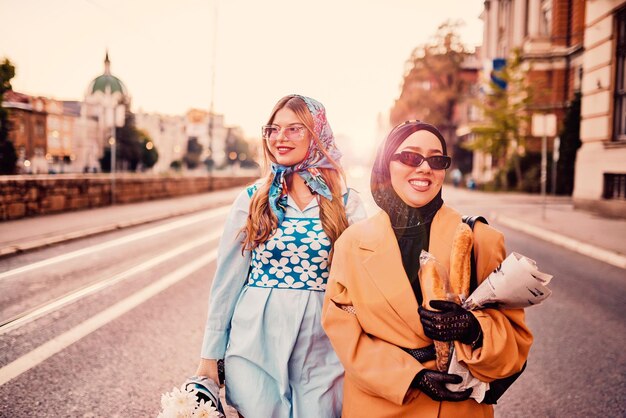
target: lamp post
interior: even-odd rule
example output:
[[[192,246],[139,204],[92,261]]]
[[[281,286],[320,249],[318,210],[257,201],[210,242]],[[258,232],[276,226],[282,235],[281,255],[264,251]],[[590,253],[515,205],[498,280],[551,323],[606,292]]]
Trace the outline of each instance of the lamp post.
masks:
[[[213,167],[215,163],[213,148],[214,134],[213,136],[214,114],[214,106],[216,67],[216,56],[217,38],[218,10],[219,0],[214,0],[213,38],[212,58],[211,67],[211,89],[208,131],[209,139],[208,156],[211,160],[211,164],[209,166],[209,173],[211,180],[211,190],[213,185]]]
[[[109,109],[107,109],[108,113],[108,117],[111,127],[111,135],[109,139],[109,143],[111,148],[110,153],[110,160],[111,168],[110,166],[111,180],[111,204],[114,205],[116,200],[115,184],[116,182],[116,150],[117,146],[116,135],[116,127],[123,127],[125,120],[125,106],[122,104],[115,105],[111,99]]]
[[[111,185],[111,205],[115,204],[115,177],[116,155],[116,145],[115,130],[115,126],[112,126],[111,131],[111,137],[109,138],[110,150],[110,163]]]

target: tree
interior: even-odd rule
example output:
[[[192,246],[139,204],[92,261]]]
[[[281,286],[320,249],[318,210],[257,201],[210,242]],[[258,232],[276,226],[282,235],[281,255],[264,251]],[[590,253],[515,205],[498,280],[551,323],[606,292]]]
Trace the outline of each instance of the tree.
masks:
[[[140,141],[142,145],[141,150],[141,163],[144,170],[152,168],[158,160],[159,156],[158,151],[154,143],[150,137],[145,131],[141,130],[137,130]]]
[[[116,128],[116,138],[117,152],[116,156],[117,162],[117,167],[121,167],[124,170],[135,171],[141,161],[143,144],[138,131],[135,125],[135,119],[133,113],[127,112],[124,125],[120,128]]]
[[[502,70],[498,71],[489,83],[489,88],[482,99],[478,104],[483,113],[483,123],[471,129],[475,136],[475,140],[466,146],[473,150],[478,150],[491,155],[498,170],[498,175],[505,188],[509,188],[508,172],[510,167],[514,169],[517,189],[523,186],[522,180],[521,153],[525,148],[525,135],[531,115],[526,111],[531,99],[531,88],[526,84],[527,76],[527,71],[522,68],[521,54],[519,50],[515,50]]]
[[[16,169],[17,156],[15,151],[14,144],[9,140],[8,136],[10,128],[10,123],[8,117],[8,110],[2,107],[3,97],[6,92],[12,89],[10,81],[15,75],[15,68],[6,57],[0,64],[0,174],[14,174]]]
[[[245,167],[249,167],[254,164],[253,158],[249,143],[245,140],[241,134],[233,129],[229,127],[225,143],[225,151],[227,158],[223,165],[233,165],[238,161],[241,166]]]
[[[396,101],[390,112],[390,122],[395,125],[409,119],[421,119],[438,126],[445,136],[450,137],[456,128],[453,123],[454,109],[456,103],[468,89],[469,85],[461,76],[461,66],[464,60],[470,55],[461,41],[457,31],[461,24],[460,22],[453,23],[449,21],[440,25],[431,43],[421,45],[414,49],[408,61],[400,96]]]
[[[560,138],[559,157],[557,164],[557,171],[558,175],[556,185],[556,190],[558,194],[571,195],[573,191],[574,181],[575,164],[577,151],[582,145],[580,138],[581,104],[581,95],[578,91],[568,108],[564,119],[562,131],[558,134]]]
[[[203,148],[196,137],[189,137],[187,145],[187,152],[183,157],[183,161],[189,169],[195,169],[200,163],[200,159],[202,152]]]

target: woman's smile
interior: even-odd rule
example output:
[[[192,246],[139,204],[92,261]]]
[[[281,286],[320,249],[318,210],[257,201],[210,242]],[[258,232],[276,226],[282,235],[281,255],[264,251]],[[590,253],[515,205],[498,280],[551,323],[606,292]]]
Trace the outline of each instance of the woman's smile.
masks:
[[[431,186],[432,182],[430,179],[420,178],[413,178],[408,180],[409,183],[413,189],[419,192],[427,192]]]
[[[285,155],[294,149],[293,147],[283,146],[285,145],[281,145],[276,147],[277,152],[281,155]]]

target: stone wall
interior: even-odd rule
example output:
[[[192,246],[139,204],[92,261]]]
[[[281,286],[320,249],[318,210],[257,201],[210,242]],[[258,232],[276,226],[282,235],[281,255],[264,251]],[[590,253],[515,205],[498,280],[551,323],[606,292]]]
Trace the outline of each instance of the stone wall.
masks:
[[[30,176],[0,176],[0,221],[67,211],[93,208],[110,205],[112,184],[110,175],[52,175]],[[197,176],[167,176],[132,174],[117,174],[115,181],[115,203],[119,204],[167,198],[205,192],[249,184],[255,181],[255,177]]]

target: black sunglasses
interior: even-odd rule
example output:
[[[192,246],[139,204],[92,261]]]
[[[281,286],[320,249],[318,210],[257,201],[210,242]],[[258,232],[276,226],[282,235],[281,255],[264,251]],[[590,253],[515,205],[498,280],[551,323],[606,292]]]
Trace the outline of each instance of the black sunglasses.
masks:
[[[418,167],[425,161],[427,161],[431,169],[437,170],[441,170],[449,168],[451,163],[451,157],[444,155],[436,155],[428,157],[425,157],[419,153],[407,151],[402,151],[402,152],[392,155],[391,160],[394,161],[398,161],[403,164],[412,167]]]

